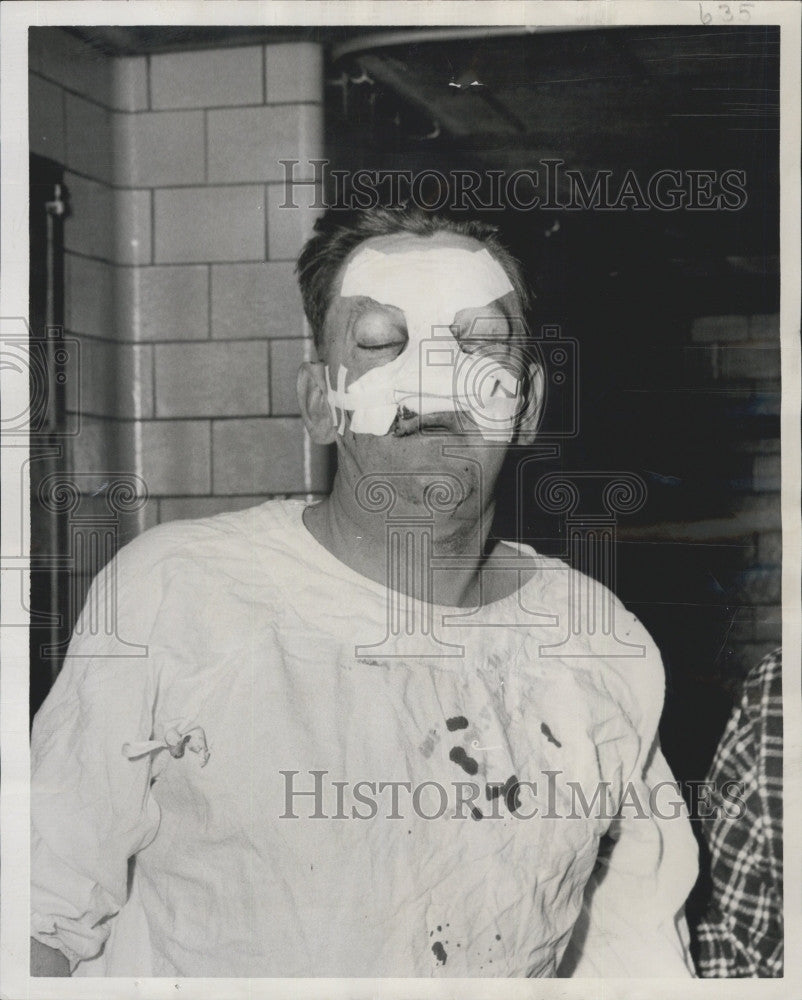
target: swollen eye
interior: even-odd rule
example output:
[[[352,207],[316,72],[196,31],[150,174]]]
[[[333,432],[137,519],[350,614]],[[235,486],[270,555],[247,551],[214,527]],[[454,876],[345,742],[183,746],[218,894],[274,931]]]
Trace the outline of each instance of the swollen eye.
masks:
[[[461,350],[465,353],[471,354],[484,347],[496,347],[507,342],[511,334],[510,326],[506,319],[494,317],[480,318],[474,320],[469,324],[463,324],[461,328],[461,334],[457,337]]]
[[[405,345],[405,341],[392,341],[385,343],[357,343],[357,346],[364,350],[376,351],[396,349],[399,353]]]
[[[407,331],[383,314],[377,312],[360,317],[354,328],[355,341],[358,347],[365,350],[380,351],[394,350],[400,352],[407,343]]]

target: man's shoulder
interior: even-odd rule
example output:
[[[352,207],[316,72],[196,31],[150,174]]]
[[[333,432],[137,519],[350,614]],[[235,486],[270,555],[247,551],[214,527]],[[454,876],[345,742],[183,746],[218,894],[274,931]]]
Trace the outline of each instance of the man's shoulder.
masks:
[[[255,546],[268,547],[280,539],[286,539],[288,533],[299,517],[298,512],[303,506],[301,501],[273,500],[249,508],[222,512],[212,516],[171,521],[150,528],[121,548],[116,557],[118,568],[132,574],[145,573],[162,564],[188,560],[197,564],[206,559],[220,560],[235,559],[252,554]]]
[[[541,554],[528,545],[514,545],[529,568],[519,599],[523,609],[540,610],[556,615],[557,623],[548,655],[578,671],[621,703],[639,727],[655,728],[662,710],[665,691],[665,673],[660,652],[648,629],[615,592],[615,581],[601,581],[589,573],[573,567],[562,557]]]
[[[586,571],[574,567],[562,556],[544,554],[528,544],[502,540],[502,545],[513,550],[513,557],[521,565],[522,589],[530,600],[539,597],[546,603],[561,607],[570,602],[581,599],[587,603],[591,593],[597,602],[605,601],[625,618],[630,618],[637,623],[637,618],[629,613],[616,593],[614,580],[602,580]]]

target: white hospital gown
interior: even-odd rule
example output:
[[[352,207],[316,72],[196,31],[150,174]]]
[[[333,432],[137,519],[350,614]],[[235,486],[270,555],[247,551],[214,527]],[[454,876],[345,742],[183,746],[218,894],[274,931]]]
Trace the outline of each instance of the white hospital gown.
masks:
[[[692,976],[683,906],[696,875],[696,846],[684,808],[649,810],[649,789],[673,780],[656,738],[665,682],[659,654],[641,624],[616,601],[616,631],[628,643],[641,644],[645,656],[595,656],[593,636],[586,637],[588,656],[562,658],[540,648],[559,643],[565,629],[571,573],[560,561],[513,548],[538,560],[538,572],[515,594],[459,619],[466,610],[435,608],[434,628],[442,641],[464,649],[456,656],[410,655],[409,638],[387,633],[387,590],[346,568],[311,536],[302,522],[303,503],[273,501],[244,512],[153,528],[123,550],[95,584],[62,672],[35,721],[32,746],[32,936],[69,957],[74,976]],[[609,782],[613,814],[627,795],[636,798],[649,813],[630,808],[612,821],[597,800],[597,809],[578,809],[567,781],[578,782],[588,802],[600,782]],[[90,608],[116,592],[118,638],[90,628]],[[287,793],[312,791],[319,782],[320,798]]]

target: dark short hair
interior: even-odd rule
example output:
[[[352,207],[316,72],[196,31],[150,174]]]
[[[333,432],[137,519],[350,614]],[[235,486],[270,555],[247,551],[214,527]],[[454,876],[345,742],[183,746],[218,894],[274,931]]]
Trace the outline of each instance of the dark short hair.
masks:
[[[348,255],[363,242],[373,237],[400,234],[427,236],[442,232],[473,238],[484,245],[503,268],[509,278],[519,300],[525,318],[531,305],[529,292],[521,264],[500,239],[498,227],[480,220],[459,218],[425,210],[411,204],[398,207],[380,207],[346,212],[330,208],[315,224],[315,233],[304,246],[296,266],[304,310],[312,330],[316,348],[321,351],[324,327],[336,278]]]

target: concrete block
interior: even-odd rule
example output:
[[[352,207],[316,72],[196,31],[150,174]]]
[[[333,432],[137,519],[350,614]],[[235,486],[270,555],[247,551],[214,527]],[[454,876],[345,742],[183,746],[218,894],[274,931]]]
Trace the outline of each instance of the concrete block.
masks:
[[[145,418],[153,416],[152,348],[148,345],[123,344],[89,338],[82,338],[78,372],[67,371],[67,408],[95,417]]]
[[[312,357],[313,349],[310,340],[274,340],[270,342],[271,411],[273,416],[296,415],[300,412],[297,398],[296,383],[298,370],[302,362]]]
[[[153,109],[174,108],[206,108],[220,106],[232,106],[263,103],[262,46],[248,46],[159,54],[151,56],[151,96]]]
[[[142,265],[151,263],[152,258],[151,203],[151,192],[146,190],[114,189],[112,201],[114,212],[114,238],[112,252],[113,259],[116,263],[126,265]]]
[[[66,166],[89,177],[109,183],[113,182],[112,127],[112,112],[98,105],[68,92],[65,96],[66,122]]]
[[[209,422],[205,420],[159,420],[142,422],[139,427],[142,461],[141,474],[145,480],[150,494],[154,496],[208,494],[211,486],[211,459]]]
[[[119,269],[118,273],[116,326],[119,338],[133,340],[202,340],[208,337],[208,268],[203,265],[163,266]]]
[[[199,187],[155,191],[155,258],[157,263],[249,261],[265,259],[265,190],[263,186],[237,186],[233,187]]]
[[[186,343],[157,345],[155,360],[156,382],[156,412],[158,417],[266,415],[269,411],[268,349],[265,343],[258,341]]]
[[[781,442],[779,438],[763,438],[755,440],[744,439],[737,442],[737,451],[744,454],[762,455],[771,454],[780,454],[781,448]]]
[[[289,262],[268,262],[270,263],[219,265],[212,266],[212,336],[216,338],[281,338],[300,337],[304,336],[304,315],[293,264]]]
[[[752,532],[760,532],[780,530],[781,526],[781,513],[780,500],[777,495],[765,494],[746,496],[738,501],[737,508],[740,522]]]
[[[756,457],[753,464],[752,481],[752,487],[757,492],[779,492],[781,485],[781,466],[780,455],[765,455]]]
[[[698,342],[723,342],[744,341],[748,339],[748,317],[736,315],[727,315],[723,316],[707,316],[696,318],[693,322],[691,328],[691,340]]]
[[[266,93],[268,103],[285,102],[323,102],[323,55],[321,46],[313,42],[292,42],[267,46],[265,55]]]
[[[317,185],[297,186],[293,189],[291,202],[288,207],[286,187],[283,183],[267,184],[268,214],[268,260],[296,260],[306,240],[312,235],[314,222],[325,211],[321,190]]]
[[[134,112],[148,109],[147,58],[144,56],[124,56],[114,58],[112,72],[111,106],[116,109],[129,112]]]
[[[760,341],[773,341],[778,342],[780,337],[780,321],[779,314],[776,313],[772,314],[761,314],[748,317],[748,334],[750,339]]]
[[[322,106],[318,105],[284,105],[275,107],[253,107],[210,111],[208,115],[208,175],[211,182],[283,181],[285,177],[284,169],[279,161],[283,159],[296,159],[300,161],[292,175],[301,180],[314,179],[314,168],[309,165],[309,160],[322,156],[323,142]]]
[[[328,484],[328,450],[305,444],[305,432],[301,420],[296,418],[268,418],[262,419],[214,421],[213,427],[214,469],[214,493],[220,495],[226,494],[267,495],[304,492],[308,489],[316,492],[325,491]],[[309,483],[305,481],[304,464],[304,448],[309,446],[311,474]]]
[[[88,179],[67,171],[64,176],[64,184],[67,196],[69,212],[64,221],[64,245],[66,250],[111,261],[114,255],[114,221],[112,209],[112,190],[108,185]]]
[[[65,160],[64,92],[61,88],[37,75],[30,73],[29,78],[29,137],[30,151],[61,163]]]
[[[115,338],[114,293],[113,289],[114,267],[104,262],[78,256],[68,252],[65,257],[65,325],[72,333],[83,333],[94,337]]]
[[[96,472],[102,477],[103,473],[126,468],[125,459],[121,456],[118,439],[121,426],[117,421],[106,418],[84,417],[81,422],[80,433],[68,439],[67,446],[69,468],[75,472]]]
[[[151,215],[149,191],[111,189],[108,185],[67,172],[64,179],[68,197],[69,213],[64,222],[64,249],[122,264],[142,264],[151,262]]]
[[[727,381],[739,379],[773,380],[780,378],[780,350],[777,344],[756,344],[752,346],[730,346],[722,349],[720,353],[720,377]]]
[[[118,154],[115,166],[115,180],[117,184],[130,187],[157,187],[203,183],[205,176],[205,145],[203,111],[178,111],[174,112],[148,112],[115,116],[115,140]]]
[[[139,420],[152,417],[154,413],[153,354],[153,346],[144,344],[119,344],[118,349],[116,379],[117,390],[116,395],[116,408],[119,416],[135,418]]]

